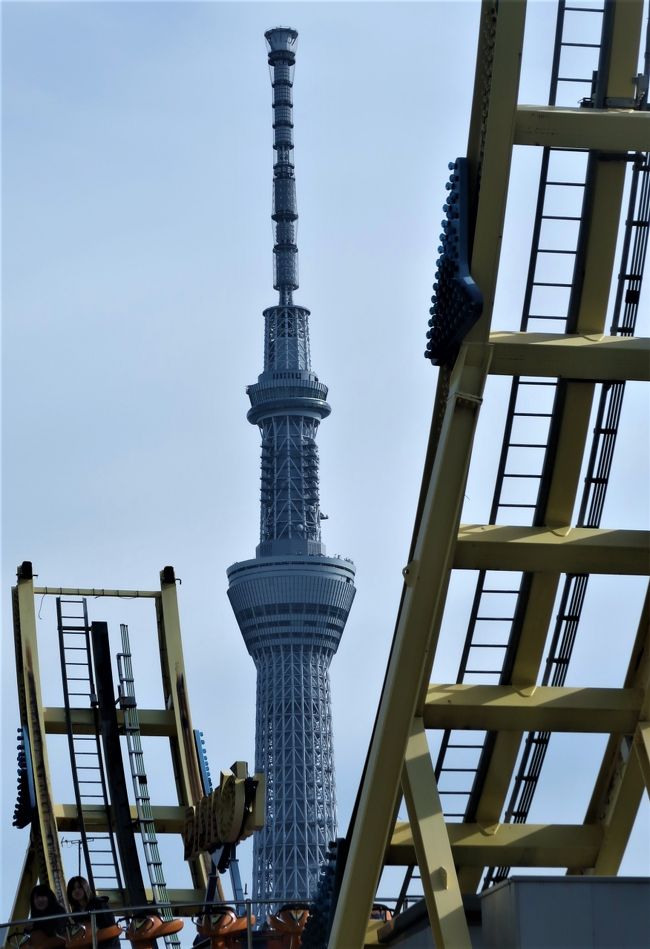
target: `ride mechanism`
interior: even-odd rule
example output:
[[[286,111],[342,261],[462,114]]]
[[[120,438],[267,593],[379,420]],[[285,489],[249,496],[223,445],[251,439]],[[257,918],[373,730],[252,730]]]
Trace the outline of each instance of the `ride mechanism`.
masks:
[[[340,641],[355,594],[353,562],[338,556],[328,557],[322,542],[316,434],[321,420],[330,415],[326,387],[311,369],[308,309],[293,302],[293,292],[298,288],[297,211],[293,156],[292,84],[297,31],[280,27],[266,32],[273,93],[274,165],[273,170],[274,286],[280,296],[277,305],[265,309],[264,370],[247,390],[251,405],[246,418],[260,429],[262,439],[260,540],[254,559],[235,563],[228,570],[228,595],[245,642],[257,668],[256,769],[265,771],[267,784],[265,827],[254,839],[253,897],[284,902],[314,898],[320,871],[336,833],[336,814],[329,667]]]
[[[60,833],[75,833],[85,877],[127,919],[126,938],[141,949],[149,949],[161,938],[170,949],[180,945],[181,916],[197,916],[199,933],[214,942],[225,927],[232,929],[231,911],[225,909],[221,874],[230,869],[237,910],[234,923],[241,929],[252,921],[244,913],[236,857],[236,845],[262,826],[264,810],[264,774],[249,775],[245,761],[221,772],[219,784],[213,790],[201,732],[193,731],[184,665],[174,568],[167,566],[160,573],[160,590],[123,590],[35,587],[31,562],[19,565],[13,599],[17,678],[21,720],[18,755],[18,795],[13,822],[18,828],[30,827],[30,838],[15,897],[11,920],[27,919],[30,891],[37,881],[48,884],[64,907],[66,888]],[[128,627],[121,623],[121,651],[112,655],[107,622],[90,620],[87,599],[142,599],[154,602],[162,682],[163,708],[138,708]],[[64,705],[43,707],[41,691],[35,597],[55,597]],[[169,740],[178,805],[157,807],[150,799],[142,737]],[[46,736],[66,734],[75,802],[56,803],[53,796]],[[181,835],[193,888],[171,888],[166,885],[158,843],[159,833]],[[65,945],[77,949],[116,935],[113,931],[70,930]],[[134,791],[129,799],[122,751],[124,747]],[[120,684],[115,688],[112,670],[115,659]],[[15,927],[7,928],[7,940],[15,938]],[[145,886],[143,863],[149,878]]]

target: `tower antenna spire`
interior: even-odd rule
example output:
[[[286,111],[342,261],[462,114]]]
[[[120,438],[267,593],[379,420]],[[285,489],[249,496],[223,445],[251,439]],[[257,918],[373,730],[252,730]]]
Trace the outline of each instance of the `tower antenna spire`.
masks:
[[[326,858],[327,844],[337,836],[329,667],[342,635],[355,593],[353,562],[327,555],[321,539],[317,435],[319,423],[330,414],[326,387],[312,371],[309,344],[309,310],[292,302],[298,283],[296,228],[298,220],[293,157],[293,76],[297,31],[280,26],[265,33],[273,90],[274,168],[273,172],[274,286],[279,295],[277,304],[265,309],[264,368],[257,381],[246,389],[251,405],[246,418],[261,431],[261,461],[260,538],[255,558],[233,564],[228,570],[228,595],[244,640],[257,668],[256,736],[256,769],[267,773],[266,827],[254,839],[253,897],[260,899],[305,900],[314,897],[320,867]]]
[[[294,29],[279,27],[265,32],[269,65],[272,72],[274,149],[275,155],[273,171],[273,198],[272,219],[274,223],[274,287],[279,291],[279,305],[291,305],[293,291],[298,288],[298,253],[296,241],[297,222],[298,218],[293,157],[293,104],[292,93],[295,58],[295,47],[298,35]]]

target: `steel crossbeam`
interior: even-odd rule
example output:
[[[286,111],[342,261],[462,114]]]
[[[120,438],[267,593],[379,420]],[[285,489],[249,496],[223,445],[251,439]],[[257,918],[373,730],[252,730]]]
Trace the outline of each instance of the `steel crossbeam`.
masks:
[[[571,732],[613,733],[634,734],[643,704],[644,693],[641,688],[616,689],[607,688],[490,686],[491,685],[429,685],[423,719],[426,728],[463,728],[480,730],[529,731],[537,730]]]
[[[591,381],[650,381],[650,338],[635,337],[567,334],[559,335],[542,333],[494,332],[490,334],[491,353],[490,374],[498,375],[544,377]]]
[[[458,864],[479,868],[494,865],[557,867],[565,867],[571,863],[584,869],[593,868],[603,839],[603,828],[597,824],[554,824],[550,825],[528,824],[492,824],[446,823],[446,829],[454,860]],[[387,865],[409,866],[416,862],[416,846],[409,822],[397,822],[386,856]],[[453,948],[454,943],[442,943]]]

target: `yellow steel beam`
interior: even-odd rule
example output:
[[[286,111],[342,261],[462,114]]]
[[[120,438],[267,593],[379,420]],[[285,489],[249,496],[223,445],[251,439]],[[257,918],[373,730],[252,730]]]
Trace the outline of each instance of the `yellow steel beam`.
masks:
[[[174,712],[162,709],[144,709],[138,708],[138,712],[141,734],[145,736],[156,737],[169,737],[175,733]],[[96,734],[95,721],[93,709],[72,708],[70,712],[72,724],[73,734]],[[64,707],[43,707],[43,716],[46,733],[51,734],[67,734],[67,728]],[[124,723],[124,712],[118,708],[117,713],[118,726],[122,727]]]
[[[592,198],[587,214],[588,231],[575,328],[576,334],[597,336],[605,331],[608,303],[614,270],[616,249],[625,178],[625,161],[596,160],[593,164]],[[594,385],[587,382],[567,382],[565,386],[563,410],[558,433],[556,453],[544,516],[547,527],[560,527],[571,523],[579,485],[582,461],[589,431]],[[527,607],[521,626],[520,638],[515,650],[511,681],[520,685],[533,685],[537,679],[560,577],[558,573],[545,572],[532,574]],[[606,98],[633,99],[642,23],[642,0],[628,0],[613,5],[612,37],[607,82]],[[496,736],[476,810],[476,820],[492,824],[500,819],[523,735],[516,732],[499,732]],[[481,869],[459,867],[459,880],[463,892],[474,892],[481,881]],[[626,151],[630,146],[629,142],[619,141],[617,150]]]
[[[43,586],[45,587],[34,587],[34,595],[74,596],[98,598],[99,597],[109,597],[130,599],[147,598],[160,598],[160,591],[137,590],[94,588],[74,588]]]
[[[182,834],[184,828],[186,807],[175,805],[158,806],[154,805],[151,808],[157,834]],[[76,804],[56,803],[53,810],[59,832],[71,832],[79,830],[78,810]],[[84,805],[84,825],[87,831],[99,832],[107,830],[106,812],[103,805]],[[138,819],[136,806],[130,806],[130,815],[135,824]]]
[[[585,819],[585,824],[600,824],[604,831],[602,843],[593,868],[594,873],[602,875],[616,874],[625,851],[643,793],[644,779],[640,755],[635,751],[631,739],[618,734],[610,736]],[[650,718],[650,584],[646,593],[637,633],[624,683],[624,688],[640,688],[644,695],[639,717],[640,723],[646,723]],[[572,873],[581,871],[570,864]]]
[[[471,256],[471,272],[483,295],[483,310],[481,318],[468,336],[468,340],[487,340],[492,315],[501,248],[512,152],[515,118],[520,72],[526,4],[522,1],[517,3],[483,3],[481,27],[482,35],[479,52],[484,58],[484,62],[478,62],[468,149],[473,194],[477,194],[476,219]]]
[[[597,825],[569,825],[505,824],[483,825],[464,823],[447,823],[447,830],[455,863],[478,868],[489,866],[537,867],[565,867],[572,863],[576,866],[589,868],[594,865],[603,836],[603,829]],[[416,854],[412,832],[408,822],[397,822],[386,856],[386,865],[411,866],[416,863]]]
[[[205,889],[175,888],[167,886],[167,893],[172,907],[172,911],[175,916],[188,916],[198,915],[198,911],[205,905]],[[100,888],[100,895],[108,897],[112,910],[119,910],[123,907],[121,890]],[[145,891],[147,901],[154,901],[155,897],[148,887]]]
[[[523,731],[548,731],[634,734],[643,700],[643,692],[641,688],[621,689],[608,688],[544,687],[493,686],[456,684],[452,685],[429,685],[424,713],[425,728]]]
[[[472,949],[455,867],[438,792],[422,718],[415,718],[408,741],[402,779],[402,787],[408,812],[413,842],[435,945],[441,949]]]
[[[470,450],[487,370],[486,364],[466,363],[467,350],[463,347],[453,371],[432,475],[428,485],[411,561],[404,570],[405,584],[388,670],[381,697],[352,831],[350,847],[329,946],[344,949],[362,946],[390,832],[408,739],[420,690],[417,683],[424,689],[430,670],[428,657],[432,656],[437,638],[466,477]],[[442,460],[445,477],[440,476]]]
[[[565,378],[577,380],[606,381],[623,381],[627,380],[650,381],[650,338],[547,334],[512,332],[492,332],[489,338],[492,349],[490,373],[500,375]]]
[[[180,627],[180,622],[175,578],[166,579],[165,571],[161,571],[161,588],[160,597],[156,599],[159,648],[165,706],[170,709],[174,717],[175,729],[169,740],[179,804],[183,807],[197,804],[203,794],[201,778],[195,749],[191,716],[188,697]],[[205,887],[210,867],[210,859],[205,855],[207,859],[197,858],[188,861],[194,886]],[[219,882],[219,897],[224,897]]]
[[[560,530],[492,525],[460,525],[453,567],[460,569],[518,571],[557,571],[569,573],[628,575],[650,575],[650,532],[643,531],[579,528],[568,528]]]
[[[635,733],[633,743],[635,751],[637,755],[646,790],[650,797],[650,721],[640,722]]]
[[[35,777],[35,790],[37,811],[32,827],[32,840],[36,854],[39,879],[50,886],[59,898],[63,899],[63,890],[65,883],[64,869],[56,826],[52,811],[53,799],[48,758],[41,692],[33,580],[19,576],[17,586],[12,589],[14,612],[14,631],[16,651],[16,669],[21,721],[28,729],[32,761]]]
[[[39,876],[37,855],[32,841],[30,840],[25,856],[10,918],[12,920],[27,919],[31,911],[30,895],[33,888],[38,882]],[[10,926],[5,932],[5,945],[10,945],[9,938],[13,933]]]
[[[650,113],[628,109],[619,110],[605,109],[583,109],[521,105],[517,110],[515,125],[515,144],[561,148],[593,149],[605,152],[650,151]]]

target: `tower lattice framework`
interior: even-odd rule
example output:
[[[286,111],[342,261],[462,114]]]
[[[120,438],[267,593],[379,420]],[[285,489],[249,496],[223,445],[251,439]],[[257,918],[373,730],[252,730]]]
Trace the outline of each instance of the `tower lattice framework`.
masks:
[[[254,559],[236,563],[228,569],[228,595],[245,642],[257,668],[256,733],[256,768],[267,775],[266,827],[254,840],[253,894],[257,899],[307,899],[313,896],[328,842],[337,835],[329,666],[341,638],[353,600],[355,567],[350,560],[327,556],[321,541],[317,438],[318,423],[330,413],[326,387],[311,370],[308,309],[293,303],[293,292],[298,288],[297,211],[293,158],[292,84],[297,31],[280,27],[265,33],[273,87],[274,171],[273,181],[274,281],[279,303],[265,310],[264,370],[247,391],[251,404],[247,418],[261,432],[261,499],[260,540]]]

